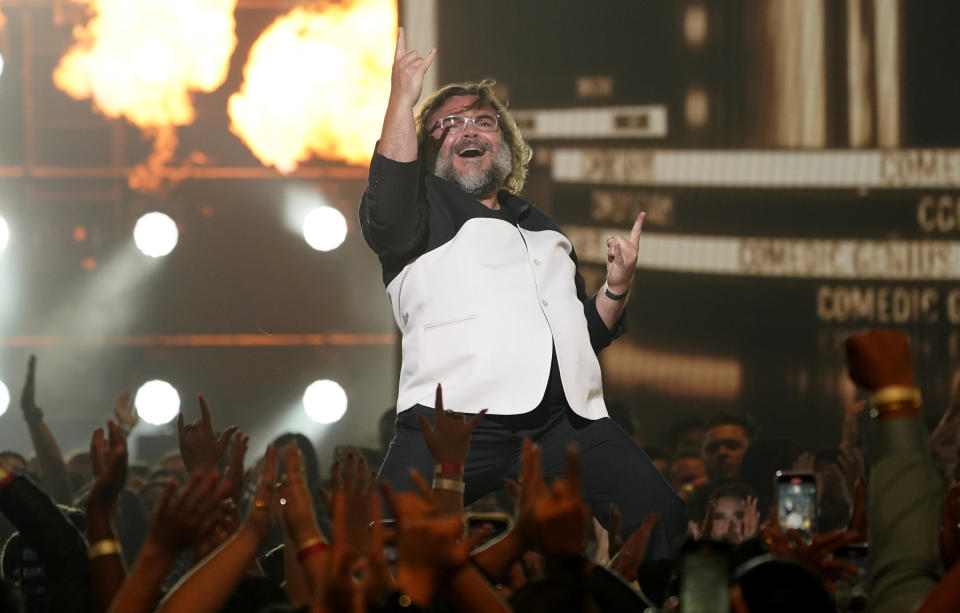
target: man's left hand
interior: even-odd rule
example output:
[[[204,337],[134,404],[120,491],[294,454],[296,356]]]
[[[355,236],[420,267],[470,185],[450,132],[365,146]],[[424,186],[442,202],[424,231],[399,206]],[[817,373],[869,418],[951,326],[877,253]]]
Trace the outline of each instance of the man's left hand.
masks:
[[[642,225],[646,213],[641,212],[637,217],[628,237],[620,236],[612,236],[607,239],[607,271],[606,280],[608,289],[614,294],[623,294],[628,292],[632,280],[638,257],[638,251]]]

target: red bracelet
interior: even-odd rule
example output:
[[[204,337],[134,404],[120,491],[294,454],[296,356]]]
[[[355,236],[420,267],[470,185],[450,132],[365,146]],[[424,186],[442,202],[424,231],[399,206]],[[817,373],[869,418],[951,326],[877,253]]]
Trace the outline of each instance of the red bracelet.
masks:
[[[462,463],[448,462],[443,462],[436,465],[436,474],[457,474],[462,475],[464,472],[464,466]]]
[[[330,548],[327,543],[320,541],[309,544],[298,551],[297,556],[298,560],[302,562],[308,557],[316,553],[325,551]]]
[[[16,477],[15,473],[11,471],[0,481],[0,492]]]

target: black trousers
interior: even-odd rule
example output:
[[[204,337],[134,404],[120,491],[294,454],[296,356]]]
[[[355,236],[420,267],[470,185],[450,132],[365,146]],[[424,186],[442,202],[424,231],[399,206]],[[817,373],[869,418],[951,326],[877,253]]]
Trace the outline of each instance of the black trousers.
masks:
[[[502,488],[505,477],[518,478],[521,468],[522,443],[526,436],[542,447],[542,469],[547,482],[566,474],[566,447],[571,440],[579,445],[584,495],[596,517],[604,527],[608,525],[610,504],[615,503],[622,515],[622,534],[625,539],[641,524],[647,514],[654,512],[660,515],[649,545],[647,559],[674,557],[685,539],[687,522],[682,502],[634,440],[611,419],[588,420],[575,414],[563,400],[545,398],[539,407],[528,413],[517,415],[485,415],[473,432],[469,455],[465,465],[465,504],[469,504],[486,495]],[[387,480],[397,492],[416,489],[408,471],[414,468],[429,482],[436,467],[425,442],[416,413],[422,413],[432,424],[434,409],[418,405],[399,414],[396,421],[396,432],[380,470],[379,478]]]

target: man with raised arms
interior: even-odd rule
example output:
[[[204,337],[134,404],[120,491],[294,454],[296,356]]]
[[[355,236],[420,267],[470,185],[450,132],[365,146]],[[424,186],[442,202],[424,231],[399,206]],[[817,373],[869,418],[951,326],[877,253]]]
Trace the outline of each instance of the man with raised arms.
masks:
[[[465,504],[502,487],[505,478],[518,476],[523,438],[530,437],[542,447],[544,475],[551,478],[565,474],[565,448],[571,441],[579,444],[585,494],[595,516],[606,526],[612,502],[622,511],[624,535],[637,528],[649,512],[661,515],[648,549],[653,557],[671,555],[683,540],[686,527],[680,500],[633,440],[606,415],[597,353],[625,331],[624,307],[637,259],[643,215],[638,216],[628,236],[609,237],[606,282],[597,294],[587,297],[574,249],[557,224],[520,196],[531,152],[504,104],[494,96],[492,82],[451,84],[433,93],[416,109],[425,73],[437,54],[405,50],[402,28],[398,37],[388,106],[360,208],[361,233],[382,264],[383,279],[402,338],[402,364],[399,384],[397,430],[379,475],[400,490],[413,488],[409,469],[433,475],[434,462],[424,440],[421,418],[433,413],[441,381],[444,405],[466,416],[488,410],[474,430],[464,472]]]

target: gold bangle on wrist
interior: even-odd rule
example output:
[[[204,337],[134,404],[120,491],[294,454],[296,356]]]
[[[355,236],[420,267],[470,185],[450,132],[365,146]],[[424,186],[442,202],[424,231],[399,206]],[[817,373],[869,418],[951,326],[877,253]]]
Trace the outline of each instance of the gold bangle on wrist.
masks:
[[[103,539],[90,544],[87,549],[88,555],[88,559],[93,559],[108,555],[121,554],[121,549],[120,544],[117,540],[109,539]]]
[[[913,401],[919,407],[922,399],[920,391],[917,388],[908,386],[895,385],[884,387],[878,390],[871,395],[871,401],[876,406],[905,401]]]
[[[919,410],[922,406],[922,397],[920,392],[917,388],[906,386],[887,386],[874,393],[871,398],[874,406],[870,412],[871,417],[875,418],[902,410]]]
[[[445,478],[435,478],[433,481],[433,489],[439,489],[464,493],[465,489],[465,485],[463,481]]]

